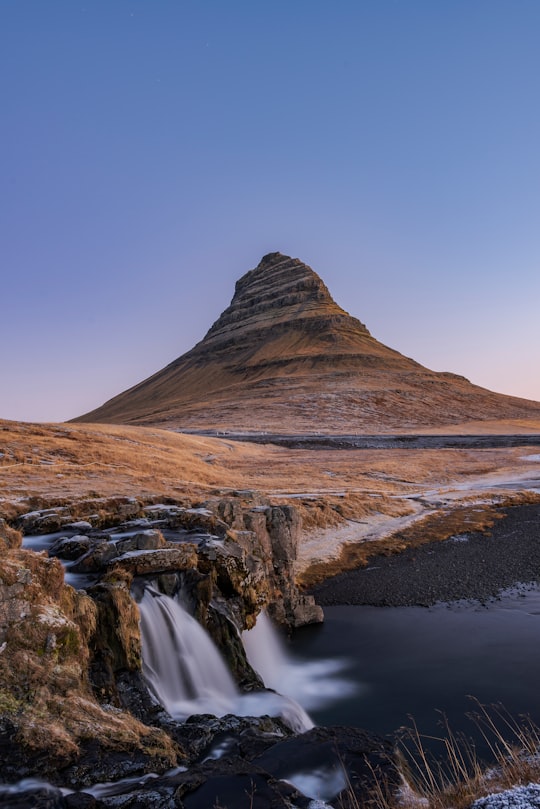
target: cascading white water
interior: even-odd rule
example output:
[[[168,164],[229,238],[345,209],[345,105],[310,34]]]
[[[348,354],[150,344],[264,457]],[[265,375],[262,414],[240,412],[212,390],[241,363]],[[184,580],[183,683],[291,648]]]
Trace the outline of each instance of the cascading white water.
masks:
[[[143,669],[144,676],[152,693],[171,716],[184,716],[196,713],[226,713],[230,711],[237,697],[237,690],[231,675],[218,651],[207,634],[194,618],[180,606],[178,602],[146,587],[140,605]]]
[[[251,630],[243,632],[242,640],[248,661],[252,667],[262,678],[267,687],[285,692],[307,710],[320,708],[358,692],[358,685],[336,675],[346,667],[346,661],[334,659],[307,662],[294,660],[288,655],[281,638],[268,616],[262,611],[257,618],[255,627]]]
[[[216,647],[201,625],[175,600],[147,586],[140,603],[143,674],[151,693],[170,715],[178,719],[184,719],[194,714],[209,713],[220,716],[230,713],[242,716],[279,716],[293,731],[302,732],[313,727],[313,723],[302,707],[289,697],[267,692],[240,693]]]

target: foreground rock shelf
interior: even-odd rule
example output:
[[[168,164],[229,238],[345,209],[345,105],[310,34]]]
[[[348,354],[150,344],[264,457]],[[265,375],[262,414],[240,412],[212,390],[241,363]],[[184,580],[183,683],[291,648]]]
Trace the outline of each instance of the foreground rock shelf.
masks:
[[[280,623],[290,628],[322,619],[322,612],[311,597],[299,594],[292,577],[300,525],[294,508],[276,506],[245,493],[190,509],[171,504],[145,504],[131,498],[119,498],[107,514],[99,501],[30,512],[17,519],[21,532],[1,522],[0,600],[3,606],[0,627],[0,752],[3,764],[0,800],[3,806],[102,806],[207,807],[218,797],[222,806],[250,806],[247,795],[257,793],[257,806],[306,806],[315,794],[329,798],[345,789],[348,778],[358,796],[370,786],[374,768],[391,771],[389,744],[357,729],[331,728],[294,732],[281,718],[196,715],[182,722],[172,718],[150,696],[143,675],[138,600],[149,582],[165,595],[178,595],[221,651],[239,688],[258,695],[263,684],[247,659],[238,633],[253,626],[263,606]],[[114,786],[94,786],[104,782],[116,782]]]

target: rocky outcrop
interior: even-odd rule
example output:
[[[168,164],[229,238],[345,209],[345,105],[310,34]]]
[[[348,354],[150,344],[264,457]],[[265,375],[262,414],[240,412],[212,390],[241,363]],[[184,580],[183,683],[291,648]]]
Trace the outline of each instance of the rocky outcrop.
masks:
[[[401,783],[392,761],[391,745],[376,736],[354,728],[316,728],[295,738],[279,721],[268,718],[241,718],[230,716],[221,719],[195,716],[176,729],[185,747],[199,750],[189,769],[110,785],[102,789],[97,799],[81,790],[66,796],[50,785],[33,782],[0,789],[0,803],[5,799],[11,800],[10,807],[24,809],[40,806],[56,809],[122,807],[152,807],[156,809],[207,809],[218,806],[245,809],[263,807],[308,809],[329,804],[312,800],[316,794],[345,809],[374,804],[376,788],[390,791]],[[311,787],[311,797],[302,791]]]
[[[288,627],[323,618],[313,601],[299,595],[292,576],[301,522],[294,508],[276,506],[246,491],[240,495],[208,501],[196,510],[162,504],[139,507],[145,516],[108,527],[102,516],[94,529],[88,513],[76,522],[64,523],[65,513],[22,515],[21,525],[41,525],[59,518],[62,530],[47,552],[37,553],[19,548],[21,534],[0,523],[0,538],[10,545],[0,565],[0,753],[3,765],[0,782],[37,777],[79,790],[69,795],[35,781],[0,788],[0,799],[22,807],[45,804],[59,807],[152,806],[159,808],[256,805],[309,807],[310,799],[295,774],[304,771],[333,784],[333,792],[344,807],[353,806],[349,784],[354,784],[355,796],[366,796],[373,785],[373,773],[380,769],[384,777],[394,778],[388,743],[355,729],[317,729],[297,735],[280,718],[197,715],[183,722],[175,721],[152,699],[142,677],[138,601],[148,585],[170,596],[181,592],[183,602],[211,634],[225,656],[238,683],[246,690],[262,688],[262,682],[247,661],[238,631],[251,626],[264,606]],[[68,561],[70,576],[82,576],[87,590],[77,590],[65,584],[63,569],[56,555]],[[95,798],[84,792],[85,786],[103,781],[119,781]]]
[[[166,768],[179,764],[181,751],[162,730],[147,726],[119,708],[100,704],[92,687],[89,674],[95,659],[93,649],[100,634],[108,641],[109,654],[116,651],[118,665],[138,665],[137,636],[129,635],[131,601],[129,591],[118,588],[110,600],[116,623],[106,629],[100,619],[101,611],[97,601],[65,584],[63,568],[58,559],[20,549],[12,549],[0,562],[0,751],[2,762],[2,779],[11,780],[39,775],[65,784],[91,782],[116,775],[139,774],[153,767]],[[121,767],[117,756],[120,750],[125,751]],[[133,754],[125,757],[126,749]]]
[[[312,597],[302,595],[294,583],[294,564],[297,557],[301,526],[299,514],[294,508],[287,506],[273,506],[269,504],[248,504],[244,506],[230,498],[217,502],[217,511],[224,521],[229,523],[233,528],[235,540],[245,547],[260,548],[263,555],[265,577],[271,585],[266,606],[270,614],[275,621],[290,628],[295,628],[308,624],[323,621],[322,609],[314,602]]]
[[[49,549],[50,560],[21,550],[31,560],[39,559],[41,568],[50,567],[49,580],[63,587],[63,572],[55,556],[68,562],[70,575],[77,577],[78,586],[85,586],[94,614],[94,629],[86,641],[86,665],[94,692],[100,701],[131,710],[137,702],[136,714],[143,719],[150,706],[141,704],[140,672],[141,660],[139,617],[136,602],[149,582],[163,593],[173,596],[181,591],[185,602],[222,651],[238,683],[244,688],[260,687],[260,681],[247,662],[238,633],[253,626],[263,607],[280,623],[290,628],[322,620],[322,611],[311,597],[299,593],[293,575],[300,530],[300,518],[294,508],[274,506],[252,493],[207,502],[197,509],[163,504],[120,503],[132,518],[135,513],[145,515],[119,524],[113,514],[108,528],[102,513],[98,520],[93,513],[80,513],[74,522],[68,506],[20,516],[18,523],[30,530],[52,524],[61,529]],[[9,582],[0,588],[6,614],[14,619],[24,612],[29,573],[21,571],[8,575]],[[21,536],[5,525],[3,533],[14,544]],[[96,506],[90,501],[89,512]]]
[[[491,393],[454,374],[433,372],[374,339],[364,325],[337,305],[319,276],[300,260],[272,252],[237,282],[232,302],[194,348],[151,377],[75,421],[151,424],[178,429],[200,430],[263,431],[278,433],[332,433],[383,432],[487,419],[540,417],[540,404]]]
[[[104,526],[111,526],[143,516],[143,503],[135,497],[110,497],[106,498],[82,499],[67,505],[62,505],[47,507],[39,507],[32,511],[19,515],[16,521],[17,527],[25,534],[37,534],[61,531],[72,534],[90,529],[95,529]]]

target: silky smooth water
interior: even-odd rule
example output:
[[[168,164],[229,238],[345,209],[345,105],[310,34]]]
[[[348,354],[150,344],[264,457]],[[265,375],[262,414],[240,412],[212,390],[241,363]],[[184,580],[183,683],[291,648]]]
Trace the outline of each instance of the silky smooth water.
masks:
[[[313,727],[313,723],[301,705],[284,693],[262,692],[240,693],[223,659],[207,632],[182,606],[179,601],[162,594],[147,586],[139,605],[141,621],[141,637],[143,673],[149,689],[155,699],[172,717],[181,720],[195,714],[208,713],[221,716],[231,713],[241,716],[279,716],[293,731],[302,732]]]
[[[249,663],[259,674],[267,687],[288,695],[309,711],[318,708],[326,707],[355,695],[359,686],[344,674],[349,665],[347,660],[334,658],[303,660],[293,658],[280,633],[265,613],[261,611],[253,629],[242,633],[242,640]]]
[[[317,725],[344,724],[359,726],[383,734],[391,733],[403,725],[410,725],[410,715],[423,733],[440,733],[441,711],[445,713],[453,729],[471,734],[475,728],[464,715],[475,708],[468,694],[485,704],[500,703],[513,715],[527,714],[540,724],[540,588],[532,585],[526,589],[509,591],[499,599],[484,607],[476,603],[459,603],[428,608],[414,607],[393,608],[357,606],[325,607],[325,624],[296,632],[292,647],[302,659],[337,658],[350,660],[350,668],[344,673],[358,685],[357,693],[342,701],[312,710],[312,716]]]

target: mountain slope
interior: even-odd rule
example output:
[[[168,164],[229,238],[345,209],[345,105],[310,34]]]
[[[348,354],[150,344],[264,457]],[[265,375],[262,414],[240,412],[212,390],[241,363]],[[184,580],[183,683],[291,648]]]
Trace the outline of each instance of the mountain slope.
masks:
[[[364,325],[336,304],[319,276],[299,260],[272,252],[237,282],[232,301],[199,344],[163,369],[75,421],[157,425],[177,429],[214,429],[289,432],[390,432],[478,420],[540,417],[540,404],[494,393],[470,384],[466,379],[450,374],[433,372],[374,339]]]

